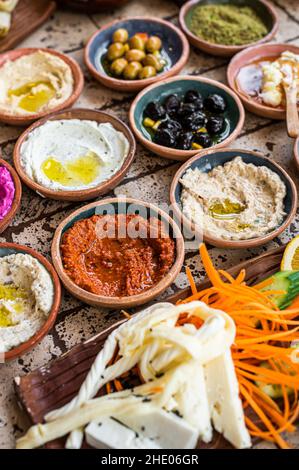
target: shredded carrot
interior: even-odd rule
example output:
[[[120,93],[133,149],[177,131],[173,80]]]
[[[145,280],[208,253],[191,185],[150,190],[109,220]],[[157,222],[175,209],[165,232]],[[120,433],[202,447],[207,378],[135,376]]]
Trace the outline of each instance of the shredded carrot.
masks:
[[[186,272],[188,279],[191,288],[192,294],[196,294],[197,292],[196,284],[193,278],[191,271],[189,267],[186,267]]]

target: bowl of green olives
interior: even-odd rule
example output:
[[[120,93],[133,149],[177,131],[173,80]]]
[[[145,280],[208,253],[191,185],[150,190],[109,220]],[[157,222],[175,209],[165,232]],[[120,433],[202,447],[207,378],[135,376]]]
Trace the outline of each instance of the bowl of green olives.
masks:
[[[162,157],[182,161],[187,160],[194,155],[210,147],[217,148],[228,146],[240,133],[244,123],[245,114],[243,106],[236,93],[220,82],[202,77],[181,76],[170,78],[150,86],[140,92],[132,103],[129,114],[130,125],[137,139],[149,150]]]
[[[188,60],[189,52],[189,44],[183,33],[170,22],[156,18],[144,17],[135,17],[119,21],[118,20],[105,26],[95,33],[88,42],[85,49],[85,63],[91,74],[104,85],[110,88],[128,92],[140,90],[153,83],[179,73]]]

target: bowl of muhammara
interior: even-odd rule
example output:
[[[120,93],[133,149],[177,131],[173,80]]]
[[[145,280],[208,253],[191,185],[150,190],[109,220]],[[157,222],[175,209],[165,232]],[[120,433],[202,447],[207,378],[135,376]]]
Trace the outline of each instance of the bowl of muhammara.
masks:
[[[187,76],[177,76],[152,85],[141,91],[132,103],[129,114],[130,125],[136,137],[146,148],[160,156],[171,159],[184,161],[204,149],[211,147],[216,148],[228,146],[241,132],[244,122],[245,113],[241,101],[235,93],[222,83],[207,78]]]
[[[110,308],[128,308],[143,304],[155,299],[173,282],[180,271],[184,260],[184,244],[183,237],[176,223],[163,211],[151,204],[128,198],[109,198],[89,204],[79,209],[62,221],[56,230],[52,244],[52,261],[63,284],[70,293],[88,304]]]
[[[190,0],[183,5],[180,11],[179,18],[179,24],[193,46],[207,53],[212,55],[229,57],[252,45],[259,44],[269,41],[273,38],[277,31],[278,27],[278,17],[274,8],[267,0]]]
[[[212,245],[225,248],[250,248],[265,244],[279,235],[290,225],[296,213],[297,203],[297,191],[294,183],[286,171],[272,160],[256,152],[239,149],[219,149],[214,151],[210,150],[193,157],[178,170],[173,180],[170,191],[170,199],[175,214],[183,225]]]
[[[13,243],[0,243],[0,289],[1,293],[0,306],[0,356],[6,361],[18,358],[38,344],[52,327],[56,319],[59,309],[61,297],[61,288],[59,279],[53,267],[46,258],[31,248]]]
[[[5,160],[0,158],[0,233],[2,233],[10,224],[17,212],[20,206],[21,201],[22,189],[21,183],[19,178],[16,172],[12,166]]]
[[[44,197],[58,200],[77,201],[84,201],[92,199],[104,194],[115,187],[125,175],[133,161],[136,147],[134,136],[128,127],[117,118],[104,112],[87,109],[74,108],[53,114],[34,123],[19,137],[14,149],[14,165],[22,181],[33,190]]]
[[[79,97],[82,91],[84,83],[83,74],[77,62],[68,56],[52,49],[32,48],[24,48],[6,52],[0,55],[0,121],[13,125],[26,125],[49,114],[72,106]]]
[[[186,63],[189,55],[189,43],[181,30],[169,22],[158,18],[146,17],[135,17],[122,20],[117,20],[102,27],[99,31],[95,32],[87,44],[85,50],[85,62],[91,74],[104,85],[110,88],[126,92],[138,91],[153,83],[179,73]]]

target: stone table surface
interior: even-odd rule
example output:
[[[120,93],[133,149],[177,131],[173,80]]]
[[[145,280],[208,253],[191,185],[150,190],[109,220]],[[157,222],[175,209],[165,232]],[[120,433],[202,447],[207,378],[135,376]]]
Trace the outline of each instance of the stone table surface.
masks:
[[[103,87],[90,76],[83,64],[83,49],[86,41],[95,30],[114,19],[139,15],[149,15],[164,18],[177,24],[179,7],[173,2],[164,0],[151,0],[149,12],[148,2],[132,1],[123,8],[94,15],[77,14],[58,10],[43,26],[24,41],[19,47],[49,47],[65,53],[77,60],[84,70],[85,80],[84,91],[76,105],[106,111],[117,116],[127,122],[128,111],[133,96],[113,91]],[[21,358],[6,364],[0,364],[0,448],[14,448],[15,438],[22,434],[27,425],[16,403],[13,390],[13,378],[18,375],[23,375],[57,357],[70,348],[95,334],[120,319],[120,312],[113,310],[103,310],[85,305],[64,293],[60,312],[55,326],[40,344]],[[60,221],[81,205],[43,199],[23,185],[23,197],[20,211],[10,227],[0,237],[0,242],[5,241],[28,245],[50,258],[50,246],[54,231]],[[115,190],[108,195],[125,195],[159,204],[168,202],[170,182],[179,166],[179,162],[158,158],[137,144],[137,152],[135,160],[127,175]],[[288,171],[298,186],[299,180],[293,161],[293,141],[288,138],[284,122],[272,121],[258,117],[246,112],[245,126],[239,138],[233,143],[233,147],[259,151],[278,162]],[[238,250],[211,249],[212,258],[218,267],[227,268],[243,260],[249,259],[288,241],[298,231],[299,217],[297,211],[297,216],[287,231],[270,243],[258,249]],[[299,45],[299,6],[297,0],[275,0],[273,2],[279,17],[280,27],[275,41]],[[207,55],[192,48],[188,63],[182,74],[200,75],[225,82],[228,60]],[[11,162],[14,145],[21,131],[19,128],[0,125],[0,148],[3,158]],[[187,252],[185,265],[189,266],[198,281],[204,274],[197,252]],[[187,285],[184,267],[173,285],[167,290],[169,294]],[[296,433],[287,438],[294,446],[299,447],[299,434]],[[258,447],[273,447],[268,443],[260,443]]]

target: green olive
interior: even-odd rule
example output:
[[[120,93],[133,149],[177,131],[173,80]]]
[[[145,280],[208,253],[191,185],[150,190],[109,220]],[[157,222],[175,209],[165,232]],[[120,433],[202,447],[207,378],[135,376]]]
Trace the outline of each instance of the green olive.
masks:
[[[139,71],[138,76],[139,79],[146,79],[152,77],[154,77],[156,74],[157,73],[155,68],[152,66],[148,65],[144,67]]]
[[[107,52],[107,58],[109,61],[113,61],[118,58],[122,57],[124,54],[124,45],[121,43],[117,42],[115,43],[110,45]]]
[[[132,61],[134,62],[130,62],[125,68],[123,72],[123,77],[128,80],[132,80],[136,79],[139,73],[142,69],[142,66],[140,62],[136,62]]]
[[[113,42],[115,43],[117,42],[124,43],[128,41],[129,35],[127,30],[123,28],[118,28],[113,34]]]
[[[119,58],[115,60],[111,63],[110,70],[111,74],[117,76],[121,76],[125,68],[128,64],[128,61],[124,58]]]
[[[152,36],[146,41],[145,45],[146,51],[152,53],[155,51],[160,50],[162,46],[162,42],[160,38],[156,36]]]
[[[132,49],[128,51],[127,50],[125,57],[128,62],[136,61],[138,62],[142,61],[145,57],[145,52],[141,50],[136,49]]]
[[[144,50],[145,46],[145,42],[140,36],[136,35],[135,35],[129,40],[129,44],[131,49],[135,49]]]
[[[154,54],[147,54],[145,58],[144,58],[142,62],[144,66],[153,66],[157,72],[159,72],[163,69],[164,65]]]

